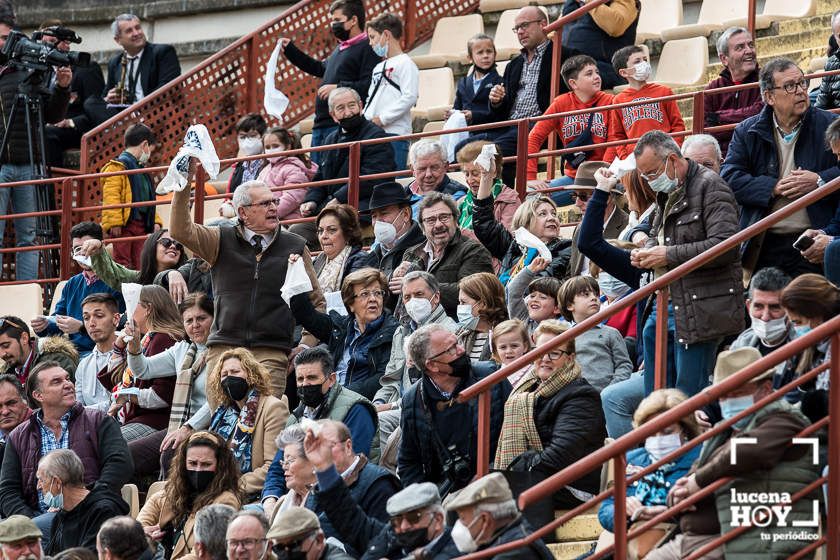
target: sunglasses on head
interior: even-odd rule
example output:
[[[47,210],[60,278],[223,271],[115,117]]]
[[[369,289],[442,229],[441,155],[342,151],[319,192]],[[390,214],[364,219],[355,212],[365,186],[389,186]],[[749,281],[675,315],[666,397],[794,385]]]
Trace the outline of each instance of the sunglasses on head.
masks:
[[[171,238],[162,238],[157,241],[161,245],[166,249],[168,249],[174,246],[175,249],[179,251],[183,251],[183,245],[179,242]]]
[[[15,328],[24,331],[28,331],[28,328],[22,325],[17,324],[15,321],[10,318],[6,317],[2,317],[0,320],[0,332],[8,328]]]

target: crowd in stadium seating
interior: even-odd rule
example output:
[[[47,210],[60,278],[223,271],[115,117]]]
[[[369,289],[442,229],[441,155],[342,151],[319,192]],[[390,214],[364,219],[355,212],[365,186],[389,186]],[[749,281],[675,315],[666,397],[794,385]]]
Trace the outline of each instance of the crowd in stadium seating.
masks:
[[[610,486],[597,469],[583,474],[533,508],[521,512],[515,499],[525,490],[650,422],[840,313],[840,204],[828,195],[671,283],[665,311],[655,297],[641,300],[524,366],[517,360],[748,227],[840,177],[840,118],[820,107],[837,107],[837,77],[826,77],[813,107],[802,71],[792,60],[776,58],[759,67],[753,37],[740,26],[725,30],[716,45],[724,69],[706,93],[706,126],[737,124],[733,131],[687,136],[682,116],[669,88],[652,82],[647,50],[633,44],[640,2],[612,0],[570,26],[563,37],[562,94],[550,100],[552,44],[545,33],[546,15],[536,5],[520,9],[514,23],[523,51],[498,75],[492,38],[479,34],[467,44],[474,70],[459,82],[455,108],[472,124],[594,109],[538,122],[528,136],[528,152],[538,152],[555,131],[564,147],[589,147],[564,158],[562,178],[543,180],[538,159],[529,160],[525,199],[512,189],[515,164],[502,164],[520,139],[515,126],[473,134],[454,151],[466,185],[450,177],[448,148],[435,139],[368,144],[361,147],[361,175],[410,168],[411,183],[364,179],[352,205],[347,148],[285,156],[302,145],[294,130],[269,126],[260,114],[244,115],[236,126],[240,157],[265,153],[266,159],[235,164],[228,186],[231,201],[208,225],[192,221],[189,189],[174,193],[168,230],[152,206],[104,210],[101,223],[81,222],[69,230],[77,266],[50,316],[0,318],[0,549],[7,560],[58,557],[117,559],[447,559],[524,538],[562,509],[576,508]],[[821,476],[828,461],[825,444],[817,455],[789,445],[804,429],[828,415],[829,373],[820,374],[679,457],[670,457],[684,443],[737,414],[831,358],[828,338],[733,389],[729,384],[718,400],[657,430],[626,455],[626,470],[610,477],[637,477],[626,488],[626,527],[640,526],[726,476],[734,481],[645,532],[638,558],[683,559],[734,529],[740,495],[771,492],[795,494]],[[419,69],[401,47],[402,21],[388,12],[366,20],[362,0],[336,0],[329,8],[337,47],[323,62],[281,38],[283,57],[322,81],[317,93],[313,147],[409,134]],[[114,37],[131,57],[131,92],[142,98],[171,67],[170,46],[147,43],[136,16],[117,16]],[[811,542],[781,525],[750,530],[705,553],[704,558],[787,557]],[[140,122],[126,128],[124,152],[102,170],[142,169],[158,142],[154,131]],[[150,174],[103,178],[104,205],[155,200]],[[489,417],[481,417],[478,399],[459,400],[460,393],[515,362],[521,366],[488,390]],[[549,535],[494,558],[552,559]],[[600,504],[601,547],[608,546],[615,528],[615,498]],[[113,103],[120,57],[109,63],[108,90],[84,106]],[[3,155],[0,181],[13,181],[22,165],[13,151]],[[70,75],[59,74],[51,103],[66,108]],[[809,499],[794,503],[787,519],[805,523],[813,514]],[[565,231],[562,206],[583,214],[573,232]],[[752,82],[760,88],[714,96],[714,88]],[[130,317],[126,282],[143,285]],[[730,439],[756,438],[734,458]],[[656,343],[659,316],[667,318],[662,349]],[[315,187],[293,186],[330,178],[345,182]],[[665,388],[656,388],[657,359],[665,370]],[[840,29],[839,11],[831,19],[835,51]],[[489,433],[489,458],[481,453],[479,433]],[[144,235],[146,240],[108,243],[113,238]],[[0,93],[6,99],[8,74],[1,74]],[[567,0],[564,13],[586,3]],[[616,96],[603,90],[628,82]]]

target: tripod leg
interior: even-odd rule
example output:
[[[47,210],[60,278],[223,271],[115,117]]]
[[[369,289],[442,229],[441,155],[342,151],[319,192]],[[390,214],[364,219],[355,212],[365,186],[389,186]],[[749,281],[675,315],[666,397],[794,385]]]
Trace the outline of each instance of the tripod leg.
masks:
[[[37,167],[38,178],[48,178],[46,158],[45,133],[45,124],[43,108],[43,99],[41,95],[30,98],[36,122],[36,126],[32,129],[32,134],[37,137],[33,139],[32,146],[38,145],[39,155],[38,161],[33,163],[33,167]],[[56,218],[52,216],[41,216],[39,220],[38,228],[39,238],[39,244],[47,244],[56,242],[58,238],[56,224]],[[37,196],[36,200],[39,211],[50,210],[55,208],[54,188],[52,184],[42,184],[35,185]],[[44,249],[42,253],[45,274],[47,278],[55,278],[55,261],[59,256],[56,250]]]

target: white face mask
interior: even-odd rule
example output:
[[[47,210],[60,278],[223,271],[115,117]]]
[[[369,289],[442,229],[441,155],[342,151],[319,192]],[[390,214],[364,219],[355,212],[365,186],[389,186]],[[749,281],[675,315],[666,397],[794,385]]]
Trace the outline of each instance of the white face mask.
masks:
[[[667,172],[669,159],[666,159],[664,168],[662,173],[654,179],[648,182],[651,189],[655,192],[671,193],[678,185],[678,180],[676,177],[672,179],[668,176]]]
[[[286,148],[281,146],[282,147],[273,148],[265,150],[266,155],[267,154],[279,153],[286,150]],[[283,155],[279,157],[271,157],[267,158],[270,163],[276,163],[282,159],[283,159]]]
[[[410,317],[415,323],[419,324],[429,317],[432,311],[432,306],[429,299],[414,297],[404,304],[406,311]]]
[[[457,549],[463,554],[468,554],[473,552],[478,549],[478,545],[472,536],[468,527],[462,523],[462,522],[459,518],[453,526],[451,533],[451,537]]]
[[[373,226],[375,239],[376,241],[385,246],[390,248],[396,240],[397,236],[397,230],[394,224],[399,217],[399,214],[394,220],[394,222],[389,222],[382,220],[375,221]]]
[[[646,439],[645,444],[645,449],[651,457],[652,461],[657,461],[680,447],[682,443],[678,433],[659,436],[651,436]]]
[[[457,315],[458,321],[462,323],[467,322],[473,319],[473,315],[472,311],[473,305],[467,304],[459,304],[457,307]]]
[[[641,82],[647,81],[651,77],[652,69],[650,63],[646,61],[642,61],[634,65],[634,79]]]
[[[751,325],[754,332],[765,345],[778,343],[787,333],[788,329],[786,317],[776,319],[772,319],[768,321],[753,317],[751,319]]]
[[[261,153],[263,148],[263,143],[261,138],[255,137],[238,138],[238,144],[240,152],[244,155],[255,155]]]
[[[148,152],[142,151],[138,159],[138,163],[141,165],[145,166],[148,162],[150,158],[152,152]]]

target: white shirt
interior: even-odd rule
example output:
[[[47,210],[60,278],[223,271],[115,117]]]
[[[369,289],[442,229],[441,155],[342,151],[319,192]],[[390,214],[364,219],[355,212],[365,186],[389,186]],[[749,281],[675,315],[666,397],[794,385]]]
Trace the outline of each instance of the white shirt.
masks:
[[[100,352],[95,346],[89,355],[81,359],[77,367],[75,377],[76,400],[85,406],[98,409],[106,413],[110,405],[111,391],[107,389],[98,381],[97,374],[107,365],[113,351]]]
[[[372,79],[369,89],[364,115],[369,121],[378,116],[385,131],[392,134],[405,135],[412,133],[412,123],[410,111],[417,101],[419,90],[419,69],[406,53],[402,53],[392,58],[388,58],[376,65],[372,73]],[[399,86],[398,90],[391,82]],[[383,71],[387,79],[383,78]]]
[[[126,54],[127,58],[126,77],[126,87],[130,83],[133,75],[135,75],[134,102],[141,100],[145,96],[142,88],[140,70],[139,66],[144,50],[143,48],[136,55],[132,56]]]

